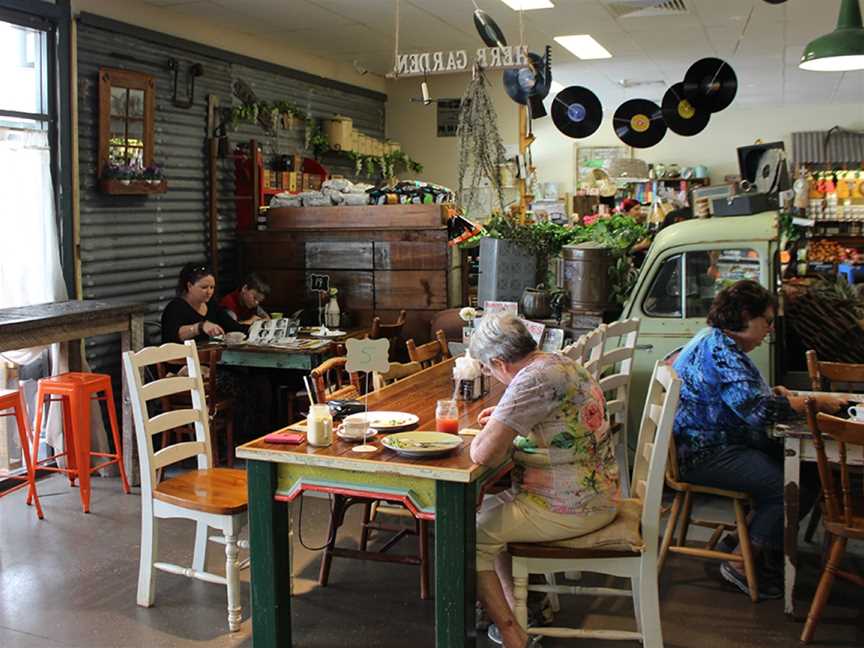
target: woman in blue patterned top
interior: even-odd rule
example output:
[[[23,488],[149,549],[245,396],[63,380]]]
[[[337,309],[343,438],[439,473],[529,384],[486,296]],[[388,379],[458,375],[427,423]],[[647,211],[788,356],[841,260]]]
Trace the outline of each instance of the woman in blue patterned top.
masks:
[[[766,430],[771,424],[803,414],[805,397],[794,395],[784,387],[769,387],[747,354],[757,348],[773,329],[775,299],[769,291],[754,281],[740,281],[716,294],[707,318],[708,328],[702,331],[682,350],[674,364],[682,383],[680,401],[674,424],[674,434],[682,479],[695,484],[750,493],[755,508],[748,528],[755,556],[760,556],[764,550],[782,550],[784,512],[782,447],[770,439]],[[721,566],[722,577],[749,595],[749,590],[740,563],[724,562]],[[806,488],[807,478],[801,475],[801,515],[806,514],[814,503],[815,489]],[[780,598],[783,589],[762,577],[759,588],[761,598]],[[816,398],[820,411],[835,412],[847,403],[839,399],[824,396]]]

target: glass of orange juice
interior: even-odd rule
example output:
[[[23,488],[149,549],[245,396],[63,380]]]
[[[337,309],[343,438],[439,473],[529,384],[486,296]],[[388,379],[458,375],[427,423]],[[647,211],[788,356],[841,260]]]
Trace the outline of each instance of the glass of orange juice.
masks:
[[[458,434],[459,430],[459,419],[458,404],[456,400],[438,400],[436,408],[436,431],[445,433]]]

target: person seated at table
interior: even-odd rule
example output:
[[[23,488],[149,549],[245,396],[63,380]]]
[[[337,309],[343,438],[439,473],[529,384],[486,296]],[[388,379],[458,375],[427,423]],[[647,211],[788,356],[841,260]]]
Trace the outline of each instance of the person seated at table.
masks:
[[[162,343],[173,342],[177,343],[192,339],[198,342],[205,342],[211,337],[234,331],[247,332],[249,327],[239,323],[221,307],[211,301],[215,290],[215,279],[213,273],[206,265],[188,263],[180,270],[176,292],[177,296],[168,303],[163,311],[161,319]]]
[[[679,403],[673,429],[681,478],[686,482],[728,490],[742,491],[751,495],[754,507],[748,528],[755,558],[783,550],[784,504],[783,452],[781,445],[770,438],[767,428],[775,422],[791,419],[805,410],[805,397],[795,395],[783,386],[770,388],[749,356],[773,329],[776,307],[775,296],[755,281],[742,280],[720,291],[713,300],[707,318],[708,327],[699,333],[683,348],[673,365],[682,382]],[[749,596],[749,591],[742,564],[724,561],[721,565],[721,576]],[[815,502],[815,475],[805,475],[803,470],[800,486],[800,511],[803,517]],[[769,564],[763,566],[759,584],[761,598],[780,598],[783,589],[771,577]],[[828,395],[816,396],[819,411],[835,412],[845,405],[845,401]]]
[[[477,568],[478,598],[494,623],[489,630],[489,637],[509,648],[521,648],[532,644],[514,617],[510,560],[505,548],[509,542],[536,542],[560,540],[590,533],[614,521],[617,511],[618,474],[603,393],[588,372],[580,365],[561,353],[542,353],[522,322],[510,312],[484,316],[470,338],[470,354],[507,388],[497,406],[481,411],[478,421],[483,427],[470,446],[471,459],[486,466],[498,466],[512,455],[515,464],[511,491],[485,500],[477,517]]]
[[[270,293],[270,286],[254,273],[250,273],[245,278],[241,287],[227,294],[220,300],[219,305],[223,308],[236,320],[244,324],[249,324],[260,319],[270,319],[269,315],[260,305]]]

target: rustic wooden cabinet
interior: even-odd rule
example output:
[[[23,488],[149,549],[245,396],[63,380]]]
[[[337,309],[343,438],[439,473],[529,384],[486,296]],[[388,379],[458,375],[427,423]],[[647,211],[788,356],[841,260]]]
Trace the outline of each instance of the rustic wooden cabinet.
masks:
[[[242,233],[242,271],[259,273],[271,285],[272,291],[266,305],[268,309],[286,311],[314,307],[316,296],[305,288],[307,274],[328,274],[331,285],[339,289],[340,308],[349,313],[355,325],[366,326],[377,314],[385,323],[396,320],[401,309],[409,312],[403,337],[424,340],[429,338],[429,323],[435,313],[448,307],[448,259],[447,232],[440,205],[406,205],[402,206],[273,209],[270,215],[271,230]]]

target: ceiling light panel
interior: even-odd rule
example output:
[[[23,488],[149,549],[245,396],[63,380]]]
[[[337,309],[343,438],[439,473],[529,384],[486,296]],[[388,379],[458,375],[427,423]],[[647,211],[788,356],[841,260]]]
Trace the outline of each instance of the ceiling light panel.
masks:
[[[612,58],[612,54],[590,35],[584,34],[580,35],[555,36],[554,40],[581,60],[591,60]]]
[[[501,1],[512,9],[517,11],[522,10],[535,10],[553,8],[554,4],[549,0],[503,0]]]

